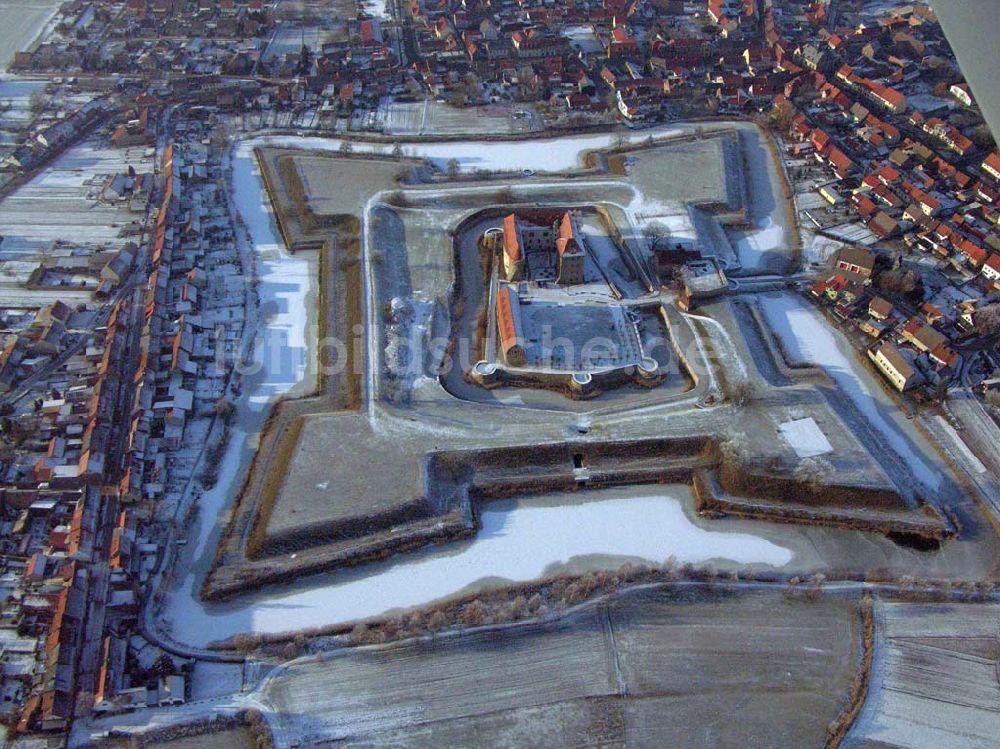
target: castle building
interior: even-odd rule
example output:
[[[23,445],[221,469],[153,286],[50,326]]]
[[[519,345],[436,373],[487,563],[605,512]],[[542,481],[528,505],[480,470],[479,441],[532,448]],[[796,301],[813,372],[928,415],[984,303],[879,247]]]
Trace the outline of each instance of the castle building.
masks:
[[[502,284],[498,292],[496,302],[496,317],[500,348],[506,363],[513,367],[524,367],[527,363],[527,358],[523,343],[523,334],[519,301],[517,293],[510,287]]]
[[[531,223],[512,213],[505,217],[503,223],[503,267],[505,279],[510,282],[524,280],[530,271],[536,275],[551,270],[557,283],[566,285],[583,283],[585,255],[583,240],[572,212],[568,211],[551,225],[540,225]]]
[[[564,285],[582,284],[584,280],[584,268],[585,254],[580,240],[575,218],[571,212],[567,211],[560,222],[558,238],[556,240],[556,248],[559,258],[557,282]]]

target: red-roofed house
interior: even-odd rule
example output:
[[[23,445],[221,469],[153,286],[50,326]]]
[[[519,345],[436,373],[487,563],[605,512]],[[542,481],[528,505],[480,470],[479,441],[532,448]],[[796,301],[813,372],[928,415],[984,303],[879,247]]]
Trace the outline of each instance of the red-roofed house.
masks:
[[[953,368],[959,359],[959,354],[944,343],[940,343],[928,352],[929,358],[941,367]]]
[[[839,179],[845,179],[855,168],[854,162],[842,151],[836,147],[832,147],[827,158],[830,165]]]
[[[993,152],[986,157],[981,164],[983,171],[989,175],[996,182],[1000,183],[1000,153],[996,152]]]
[[[996,254],[991,254],[989,258],[984,262],[981,273],[986,279],[996,285],[1000,282],[1000,255]]]
[[[519,228],[516,214],[510,214],[503,220],[503,240],[504,256],[503,260],[505,276],[509,281],[518,280],[523,272],[523,253],[521,245]]]
[[[865,80],[864,84],[874,99],[887,109],[895,114],[899,114],[906,110],[907,106],[905,96],[897,90],[870,80]]]
[[[810,141],[813,145],[818,153],[822,155],[831,147],[831,140],[828,134],[824,131],[816,127],[812,132],[810,137]]]
[[[851,199],[857,213],[861,216],[866,218],[876,213],[878,209],[876,205],[868,196],[863,193],[855,193]]]
[[[968,239],[961,239],[956,246],[960,253],[965,256],[974,267],[978,268],[988,259],[988,254],[986,250]]]
[[[584,280],[584,270],[585,254],[577,229],[575,218],[571,212],[567,210],[560,222],[558,235],[556,239],[556,249],[559,259],[559,266],[557,282],[561,284],[581,284]]]
[[[913,317],[907,322],[902,331],[902,337],[920,351],[927,352],[940,345],[948,343],[946,337],[934,328],[926,324],[917,317]]]

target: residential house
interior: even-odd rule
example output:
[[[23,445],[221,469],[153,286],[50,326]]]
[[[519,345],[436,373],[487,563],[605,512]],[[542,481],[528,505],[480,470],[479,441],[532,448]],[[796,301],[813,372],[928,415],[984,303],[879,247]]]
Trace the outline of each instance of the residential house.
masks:
[[[926,324],[917,317],[913,317],[906,324],[901,333],[903,339],[910,343],[921,352],[928,352],[947,342],[946,336],[931,326]]]
[[[871,251],[863,247],[855,246],[850,246],[841,249],[836,256],[835,265],[838,269],[855,273],[866,279],[871,277],[875,267],[877,256]]]
[[[910,359],[905,356],[903,352],[891,343],[884,342],[873,350],[869,350],[868,355],[879,370],[898,391],[903,392],[922,382],[922,378]]]
[[[870,316],[878,320],[883,321],[888,320],[891,316],[894,308],[891,302],[881,297],[877,296],[870,299],[868,311]]]

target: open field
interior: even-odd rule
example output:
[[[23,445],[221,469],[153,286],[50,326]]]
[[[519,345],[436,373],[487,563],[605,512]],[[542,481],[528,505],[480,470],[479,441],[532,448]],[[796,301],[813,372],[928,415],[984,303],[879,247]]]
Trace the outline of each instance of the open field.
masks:
[[[731,171],[726,169],[725,138],[707,137],[663,146],[644,149],[623,157],[628,175],[644,191],[656,196],[656,202],[645,202],[641,210],[646,214],[653,214],[658,205],[712,203],[726,203],[738,193],[733,182],[741,178],[738,169]]]
[[[842,745],[846,749],[890,749],[985,748],[995,746],[1000,730],[1000,686],[997,675],[1000,641],[998,635],[1000,608],[996,605],[897,603],[883,603],[876,607],[877,635],[872,683],[867,700],[855,724]]]
[[[308,745],[336,739],[339,746],[392,747],[424,746],[432,738],[436,745],[545,746],[629,746],[740,747],[821,746],[827,724],[836,716],[847,693],[856,662],[859,619],[848,601],[791,602],[776,594],[718,595],[706,596],[645,591],[595,606],[558,623],[522,626],[497,633],[473,634],[292,662],[268,677],[255,696],[274,713],[278,734],[302,736]]]
[[[459,134],[468,134],[471,130],[486,135],[500,133],[510,134],[531,132],[542,129],[542,122],[529,105],[515,104],[501,104],[460,109],[427,98],[416,102],[391,101],[381,103],[370,124],[373,128],[392,135]]]
[[[3,23],[0,27],[0,72],[4,72],[13,61],[16,52],[29,49],[44,27],[47,21],[61,4],[56,0],[0,0],[0,15],[3,19]]]
[[[214,749],[251,749],[252,745],[248,731],[244,728],[236,728],[202,735],[180,738],[154,744],[155,749],[202,749],[209,745]]]

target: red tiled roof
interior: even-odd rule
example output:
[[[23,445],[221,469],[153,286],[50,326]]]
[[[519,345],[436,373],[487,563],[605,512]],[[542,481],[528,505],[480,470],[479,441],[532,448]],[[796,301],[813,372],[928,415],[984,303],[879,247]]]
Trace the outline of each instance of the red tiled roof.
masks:
[[[518,343],[517,338],[518,327],[515,318],[515,311],[517,303],[517,297],[508,286],[504,285],[499,289],[496,304],[497,326],[501,344],[504,351],[508,351],[511,347]]]
[[[941,364],[950,367],[954,366],[958,358],[958,354],[943,342],[936,345],[929,353],[930,357]]]
[[[986,261],[988,254],[986,250],[967,239],[963,239],[957,245],[958,250],[968,257],[975,265],[979,265]]]
[[[518,239],[517,222],[517,218],[515,214],[510,214],[504,218],[503,227],[503,231],[504,251],[511,260],[518,261],[522,259],[522,250]]]

